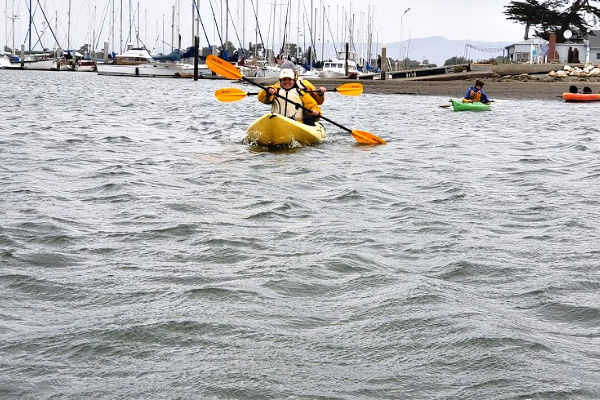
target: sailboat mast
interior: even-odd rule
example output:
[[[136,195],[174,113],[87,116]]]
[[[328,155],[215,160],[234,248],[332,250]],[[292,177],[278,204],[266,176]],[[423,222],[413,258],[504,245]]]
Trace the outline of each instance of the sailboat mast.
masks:
[[[369,6],[368,12],[367,33],[367,53],[366,55],[368,64],[371,64],[371,59],[372,51],[371,53],[372,39],[372,17],[373,13],[371,9],[371,7],[375,7],[373,6]]]
[[[8,0],[5,0],[5,41],[6,47],[8,44]]]
[[[313,0],[311,0],[310,5],[310,24],[311,44],[311,50],[309,56],[309,60],[312,67],[313,60],[312,53],[315,52],[314,45],[313,31],[315,33],[314,26],[313,14],[314,10],[313,5]]]
[[[15,51],[15,21],[16,17],[15,10],[15,0],[13,0],[12,5],[12,17],[11,15],[12,23],[12,45],[11,52],[13,56],[16,54]]]
[[[175,50],[174,49],[175,37],[175,5],[173,5],[172,8],[172,24],[171,26],[172,30],[171,47],[171,51]]]
[[[29,10],[30,14],[29,19],[29,28],[28,32],[29,40],[29,51],[33,50],[32,49],[32,29],[31,29],[33,21],[33,17],[32,0],[30,0]]]
[[[128,46],[132,39],[131,35],[132,19],[132,0],[129,0],[128,27],[128,41],[127,46]]]
[[[58,40],[55,35],[55,54],[57,54],[58,50],[58,45],[59,47]],[[55,32],[57,32],[57,21],[58,19],[57,14],[58,12],[56,10],[55,15]]]
[[[112,0],[111,19],[111,48],[114,53],[115,45],[115,0]]]
[[[120,39],[119,52],[120,54],[123,50],[123,0],[120,0],[120,29],[119,27]]]
[[[181,47],[181,34],[180,30],[181,22],[181,1],[179,0],[177,2],[177,48],[180,49]]]
[[[225,0],[225,45],[227,51],[228,41],[229,15],[228,0]]]
[[[136,38],[136,42],[138,47],[140,47],[140,21],[139,4],[139,0],[137,3],[136,15],[137,13],[137,21]]]
[[[306,53],[306,20],[305,22],[306,17],[305,12],[302,16],[302,18],[303,24],[302,22],[303,30],[303,51],[305,55]],[[304,58],[305,58],[303,54],[303,64],[305,64]]]
[[[94,11],[92,21],[92,28],[93,26],[92,33],[92,55],[95,59],[96,42],[95,31],[95,26],[96,10],[96,6],[94,6]]]
[[[300,34],[300,1],[298,2],[297,19],[297,27],[296,46],[296,52],[295,56],[296,58],[296,62],[299,63],[299,54]]]
[[[324,60],[324,56],[325,40],[325,7],[323,3],[322,14],[322,38],[321,36],[322,43],[321,60]]]
[[[68,5],[68,13],[67,40],[67,50],[69,50],[71,49],[70,40],[70,33],[71,15],[71,0],[69,0]]]

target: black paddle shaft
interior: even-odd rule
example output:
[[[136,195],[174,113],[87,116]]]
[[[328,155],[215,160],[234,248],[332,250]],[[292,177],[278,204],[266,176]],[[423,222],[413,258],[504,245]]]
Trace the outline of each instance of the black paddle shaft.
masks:
[[[276,92],[275,95],[276,96],[283,99],[297,107],[298,107],[312,114],[312,111],[301,104],[295,102],[287,99]],[[320,118],[348,132],[352,133],[352,130],[337,123],[327,118],[320,114]],[[263,90],[268,93],[268,89],[264,86],[246,77],[242,77],[241,79],[261,88]]]

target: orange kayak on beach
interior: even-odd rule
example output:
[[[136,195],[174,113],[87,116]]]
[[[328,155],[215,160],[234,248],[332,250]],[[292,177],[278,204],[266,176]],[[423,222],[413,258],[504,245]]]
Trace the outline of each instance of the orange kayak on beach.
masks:
[[[600,100],[600,93],[568,93],[566,92],[562,94],[563,99],[568,102],[583,102],[596,101]]]

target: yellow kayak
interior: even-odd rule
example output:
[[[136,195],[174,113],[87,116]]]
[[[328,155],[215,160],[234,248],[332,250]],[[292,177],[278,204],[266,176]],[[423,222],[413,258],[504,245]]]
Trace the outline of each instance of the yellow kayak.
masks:
[[[318,121],[313,127],[275,113],[267,113],[256,120],[249,126],[246,132],[246,137],[249,143],[265,147],[271,147],[288,146],[292,145],[296,142],[303,145],[312,145],[326,140],[326,130]]]

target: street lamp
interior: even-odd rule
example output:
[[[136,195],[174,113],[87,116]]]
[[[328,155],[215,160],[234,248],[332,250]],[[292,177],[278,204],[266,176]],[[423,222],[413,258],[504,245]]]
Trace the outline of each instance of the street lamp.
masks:
[[[405,14],[411,10],[411,8],[409,7],[401,14],[400,33],[400,55],[401,61],[404,61],[405,68],[406,68],[406,63],[404,60],[403,55],[403,42],[402,44],[403,38],[403,18]]]

